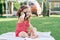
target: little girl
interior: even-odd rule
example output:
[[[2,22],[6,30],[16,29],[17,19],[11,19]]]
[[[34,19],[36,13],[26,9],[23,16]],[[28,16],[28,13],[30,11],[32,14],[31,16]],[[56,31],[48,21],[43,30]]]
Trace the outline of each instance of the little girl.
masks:
[[[23,38],[27,37],[31,37],[35,38],[37,37],[34,33],[33,28],[29,21],[30,15],[31,17],[30,11],[29,11],[27,6],[23,6],[19,9],[18,14],[18,21],[16,26],[16,30],[15,34],[16,32],[16,37],[25,37]],[[28,28],[30,28],[30,31],[28,31]],[[33,36],[34,36],[35,37],[33,37]]]

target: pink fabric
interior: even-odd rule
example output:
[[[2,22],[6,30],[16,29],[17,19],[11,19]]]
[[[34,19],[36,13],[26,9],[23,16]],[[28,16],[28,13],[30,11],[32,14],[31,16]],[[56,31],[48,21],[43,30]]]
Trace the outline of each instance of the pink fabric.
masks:
[[[16,37],[18,37],[20,32],[23,31],[27,33],[28,32],[29,22],[30,21],[24,21],[21,23],[17,23],[16,28]]]

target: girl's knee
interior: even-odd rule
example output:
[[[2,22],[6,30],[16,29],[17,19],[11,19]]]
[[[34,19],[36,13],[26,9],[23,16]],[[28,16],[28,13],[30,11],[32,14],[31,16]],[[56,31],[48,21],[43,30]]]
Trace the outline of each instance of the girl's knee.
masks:
[[[19,33],[19,37],[25,37],[23,38],[28,37],[28,34],[25,32],[23,31]]]

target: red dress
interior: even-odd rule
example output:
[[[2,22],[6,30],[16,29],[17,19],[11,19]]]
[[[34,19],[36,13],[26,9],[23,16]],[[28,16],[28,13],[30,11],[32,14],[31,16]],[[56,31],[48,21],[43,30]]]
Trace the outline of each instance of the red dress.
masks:
[[[27,33],[28,33],[29,21],[24,21],[21,23],[17,23],[16,28],[16,37],[18,37],[20,32],[23,31]]]

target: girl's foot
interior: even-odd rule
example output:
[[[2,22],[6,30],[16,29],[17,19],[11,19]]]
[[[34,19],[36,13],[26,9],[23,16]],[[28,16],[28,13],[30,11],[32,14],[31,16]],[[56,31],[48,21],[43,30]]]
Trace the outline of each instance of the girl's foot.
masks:
[[[34,39],[39,37],[37,36],[39,35],[34,35],[36,36],[32,36],[30,37]]]

